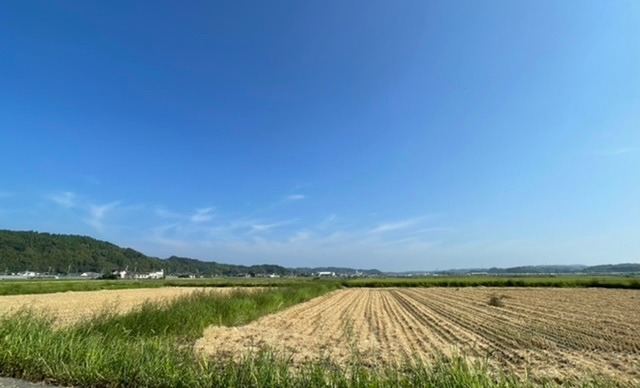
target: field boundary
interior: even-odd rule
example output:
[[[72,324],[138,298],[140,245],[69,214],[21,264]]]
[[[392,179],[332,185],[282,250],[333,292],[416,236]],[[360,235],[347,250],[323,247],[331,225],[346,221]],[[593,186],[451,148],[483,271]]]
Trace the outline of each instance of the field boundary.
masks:
[[[184,287],[281,287],[309,286],[320,284],[332,284],[346,288],[359,287],[371,288],[386,287],[535,287],[584,288],[640,289],[640,275],[621,275],[617,276],[463,276],[441,277],[371,277],[343,279],[337,278],[324,279],[302,278],[216,278],[194,279],[142,280],[25,280],[0,281],[0,296],[11,295],[43,294],[47,293],[134,289],[139,288]]]
[[[420,287],[424,288],[431,287],[457,288],[468,287],[526,287],[549,288],[599,288],[622,289],[640,289],[640,276],[600,276],[596,277],[574,276],[523,276],[519,277],[463,276],[455,277],[432,277],[410,278],[364,278],[352,279],[341,282],[343,287],[363,287],[367,288],[392,287]]]

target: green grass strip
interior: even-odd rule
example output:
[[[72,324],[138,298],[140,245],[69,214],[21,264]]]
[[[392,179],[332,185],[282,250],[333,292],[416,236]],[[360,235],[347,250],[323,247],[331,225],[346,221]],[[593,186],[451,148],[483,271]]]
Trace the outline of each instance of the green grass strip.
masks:
[[[430,277],[408,278],[362,278],[346,280],[341,283],[345,287],[365,287],[369,288],[384,287],[501,287],[547,287],[570,288],[602,288],[625,289],[640,289],[640,276],[607,276],[595,277],[573,276],[560,276],[556,277],[546,276],[499,277],[485,276],[457,276],[455,277]]]
[[[0,295],[38,294],[74,291],[87,291],[166,287],[281,287],[312,286],[319,283],[339,284],[344,287],[474,287],[482,286],[487,287],[523,287],[600,288],[629,289],[640,289],[640,276],[636,275],[614,276],[515,276],[511,277],[495,276],[472,276],[381,278],[328,279],[288,278],[273,279],[267,278],[248,278],[177,279],[163,280],[63,280],[0,281]]]
[[[192,341],[202,336],[205,328],[213,324],[217,325],[234,326],[248,323],[262,316],[319,296],[338,288],[337,283],[320,283],[310,286],[298,285],[294,286],[264,289],[240,289],[227,293],[203,291],[196,291],[165,303],[147,302],[128,314],[120,315],[107,310],[89,321],[76,326],[72,329],[85,335],[99,334],[109,337],[149,337],[164,336],[179,337],[186,341]]]

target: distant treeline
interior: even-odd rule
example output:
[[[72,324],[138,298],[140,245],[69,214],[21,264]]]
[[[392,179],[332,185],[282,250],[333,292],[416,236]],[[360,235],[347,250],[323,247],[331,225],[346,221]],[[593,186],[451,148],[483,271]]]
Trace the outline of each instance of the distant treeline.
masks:
[[[14,273],[28,270],[43,273],[61,274],[89,272],[108,273],[114,270],[127,268],[140,273],[163,269],[168,274],[194,274],[206,276],[238,276],[247,274],[260,275],[272,274],[283,275],[292,274],[293,270],[277,265],[264,265],[244,266],[201,261],[193,259],[173,256],[167,259],[147,256],[130,248],[121,248],[111,243],[84,236],[51,234],[47,233],[0,230],[0,273]]]
[[[416,278],[407,277],[403,278],[368,278],[352,279],[341,283],[343,287],[365,287],[369,288],[388,287],[443,287],[447,288],[476,287],[538,287],[571,288],[589,288],[640,289],[640,277],[632,275],[620,276],[608,276],[604,275],[590,276],[583,275],[579,276],[543,276],[536,276],[515,277],[473,276],[428,277]]]
[[[338,274],[353,274],[357,271],[363,274],[379,276],[384,274],[376,269],[362,270],[340,267],[290,268],[268,264],[247,266],[221,263],[174,256],[164,259],[149,256],[130,248],[122,248],[111,243],[85,236],[52,234],[29,231],[20,231],[0,230],[0,274],[21,272],[27,270],[42,273],[60,274],[90,272],[105,273],[128,268],[130,272],[144,273],[163,269],[166,274],[183,274],[207,276],[232,276],[253,275],[257,276],[273,274],[282,276],[291,275],[307,275],[319,272],[332,272]],[[525,274],[562,274],[583,273],[592,274],[615,273],[640,273],[640,264],[629,263],[593,266],[575,265],[566,266],[562,265],[527,266],[505,268],[441,271],[440,274],[457,275],[478,272],[494,275]],[[410,274],[405,272],[394,276]]]
[[[555,275],[590,274],[640,274],[640,264],[634,263],[624,263],[622,264],[611,264],[590,266],[582,265],[551,265],[521,266],[502,268],[493,267],[491,268],[478,268],[454,269],[442,271],[437,271],[430,274],[442,276],[477,275]],[[425,272],[416,272],[415,271],[394,274],[398,276],[416,276],[425,275]]]
[[[478,271],[485,271],[489,274],[574,274],[582,273],[591,274],[618,273],[640,273],[640,264],[626,263],[622,264],[614,264],[590,266],[578,265],[552,265],[530,266],[524,266],[505,268],[492,268]]]

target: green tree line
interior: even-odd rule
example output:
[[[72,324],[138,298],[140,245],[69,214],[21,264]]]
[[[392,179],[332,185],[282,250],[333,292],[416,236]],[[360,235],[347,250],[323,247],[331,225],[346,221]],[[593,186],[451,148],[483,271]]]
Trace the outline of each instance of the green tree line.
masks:
[[[147,256],[131,248],[123,248],[111,243],[85,236],[52,234],[29,231],[20,231],[0,230],[0,273],[14,273],[28,270],[43,273],[61,274],[87,272],[107,273],[117,269],[124,269],[128,267],[129,271],[146,272],[163,269],[168,274],[196,274],[206,276],[236,276],[246,274],[271,274],[286,275],[292,271],[277,265],[262,265],[246,266],[208,262],[173,256],[167,259]]]

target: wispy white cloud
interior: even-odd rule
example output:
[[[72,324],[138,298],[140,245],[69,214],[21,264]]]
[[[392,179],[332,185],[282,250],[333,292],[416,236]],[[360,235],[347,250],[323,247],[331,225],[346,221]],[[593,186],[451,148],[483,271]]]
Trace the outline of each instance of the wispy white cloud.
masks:
[[[47,198],[61,206],[73,209],[64,215],[80,224],[79,232],[90,230],[99,232],[101,236],[117,243],[126,240],[129,245],[146,253],[165,257],[175,255],[232,262],[250,261],[254,263],[271,262],[286,265],[304,265],[305,261],[313,265],[341,264],[341,260],[352,263],[360,260],[365,267],[375,267],[389,258],[420,257],[442,251],[441,247],[435,245],[434,235],[446,242],[450,234],[428,234],[451,229],[441,226],[433,226],[425,222],[429,216],[383,220],[377,223],[365,220],[381,220],[377,217],[364,216],[363,220],[345,218],[331,213],[326,214],[324,219],[295,218],[295,214],[288,215],[295,207],[285,209],[278,215],[265,212],[259,216],[251,212],[229,215],[214,206],[195,208],[191,211],[176,211],[169,207],[138,206],[132,210],[124,201],[101,202],[70,191],[54,193]],[[307,198],[302,193],[280,197],[280,205],[284,206],[289,201],[299,201]]]
[[[165,224],[151,229],[151,235],[145,239],[154,244],[155,244],[173,249],[186,249],[190,243],[179,236],[181,223],[173,223],[171,224]]]
[[[66,208],[70,208],[76,206],[77,200],[77,195],[72,192],[68,191],[66,192],[52,193],[47,195],[46,198]]]
[[[295,218],[294,220],[290,220],[280,221],[272,223],[252,224],[249,226],[251,227],[253,232],[263,232],[268,231],[272,229],[288,225],[298,222]]]
[[[336,215],[334,214],[332,214],[326,218],[318,225],[318,229],[327,229],[330,225],[334,224],[334,223],[336,219]]]
[[[213,207],[206,207],[208,208],[204,208],[196,209],[196,212],[190,218],[191,221],[197,223],[202,223],[211,221],[213,217],[213,213],[214,209]]]
[[[411,218],[405,220],[383,223],[370,230],[369,233],[373,234],[389,232],[407,228],[417,225],[423,219],[419,218]]]
[[[196,209],[192,214],[185,214],[173,211],[170,210],[164,207],[156,207],[153,211],[155,215],[161,218],[168,219],[173,219],[193,222],[194,223],[206,223],[210,221],[214,218],[214,214],[215,208],[213,207],[200,208]]]
[[[248,217],[255,217],[261,214],[266,214],[272,212],[277,209],[293,202],[301,201],[307,198],[305,194],[289,194],[278,199],[266,205],[266,206],[255,209]]]
[[[410,244],[419,244],[423,247],[431,247],[436,245],[438,243],[430,241],[426,241],[422,238],[417,236],[412,236],[414,237],[409,237],[381,242],[381,245],[388,246],[397,246],[399,245],[406,246]]]
[[[290,237],[289,242],[290,243],[295,243],[309,240],[312,236],[311,232],[307,230],[303,229],[303,230],[296,231],[293,236]]]
[[[231,220],[215,226],[209,229],[211,232],[218,233],[228,233],[237,231],[242,230],[252,229],[252,225],[261,223],[261,221],[256,219],[250,218],[243,218],[239,219]]]
[[[100,231],[104,228],[103,221],[107,214],[115,208],[120,205],[120,201],[117,201],[102,205],[96,205],[90,204],[88,209],[89,211],[89,217],[86,221],[89,225]]]
[[[411,233],[415,234],[418,234],[436,232],[449,232],[454,230],[455,229],[451,227],[441,226],[438,226],[434,227],[429,227],[416,230]]]
[[[247,209],[244,214],[226,213],[220,208],[202,207],[180,212],[170,208],[141,205],[132,206],[124,202],[91,198],[79,192],[63,191],[50,194],[36,208],[29,222],[39,227],[33,220],[59,218],[56,224],[40,224],[45,226],[52,225],[51,231],[60,232],[96,234],[119,245],[130,246],[145,253],[165,257],[175,255],[240,264],[274,263],[289,266],[339,265],[353,267],[399,270],[412,270],[477,266],[480,262],[484,266],[506,266],[536,262],[540,257],[564,260],[553,250],[560,246],[563,256],[578,251],[587,259],[595,263],[612,248],[608,241],[618,241],[617,235],[604,242],[598,242],[591,236],[573,238],[572,245],[552,238],[536,240],[516,240],[523,235],[510,231],[494,236],[493,230],[484,234],[465,224],[453,224],[454,220],[435,215],[426,215],[409,218],[400,214],[393,218],[383,218],[379,215],[360,214],[360,218],[327,212],[320,216],[305,212],[295,213],[297,206],[283,204],[279,212],[256,214]],[[638,246],[634,244],[637,230],[630,231],[624,241],[630,256]],[[620,155],[634,151],[620,150],[614,153]]]

